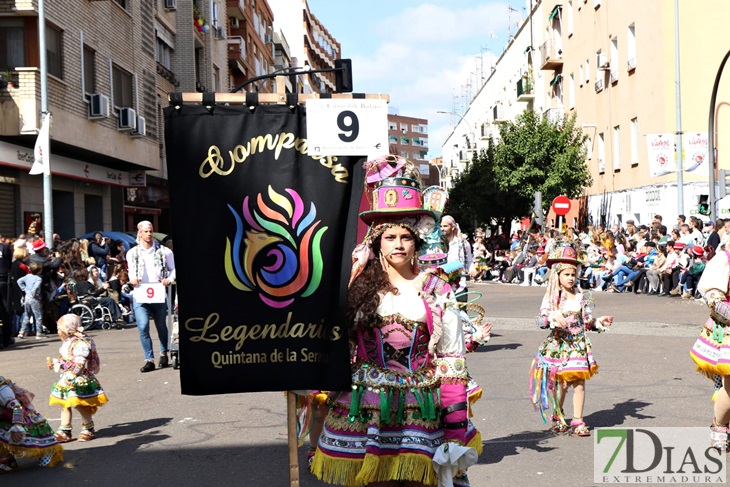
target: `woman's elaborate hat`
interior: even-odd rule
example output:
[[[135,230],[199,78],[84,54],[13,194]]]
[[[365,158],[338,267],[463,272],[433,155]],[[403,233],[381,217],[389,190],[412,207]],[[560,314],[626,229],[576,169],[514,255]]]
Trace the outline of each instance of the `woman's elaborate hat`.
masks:
[[[420,185],[420,181],[407,177],[389,177],[376,182],[372,195],[372,209],[361,213],[360,218],[368,225],[378,218],[389,218],[403,216],[430,216],[435,219],[433,212],[424,208]]]
[[[575,247],[571,242],[564,240],[556,242],[555,248],[550,253],[546,263],[549,268],[558,263],[563,263],[578,266],[582,264],[579,258],[578,252]]]

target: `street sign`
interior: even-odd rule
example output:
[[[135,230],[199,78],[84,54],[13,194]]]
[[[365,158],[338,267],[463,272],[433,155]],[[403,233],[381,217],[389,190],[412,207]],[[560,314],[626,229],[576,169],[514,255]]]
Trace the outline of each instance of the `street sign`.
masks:
[[[387,101],[380,99],[354,99],[310,99],[306,100],[307,120],[307,148],[309,156],[343,156],[347,155],[366,156],[388,154],[389,148],[388,138]]]
[[[571,204],[570,199],[563,195],[560,195],[553,199],[551,206],[556,215],[561,216],[565,216],[569,212],[571,208]]]

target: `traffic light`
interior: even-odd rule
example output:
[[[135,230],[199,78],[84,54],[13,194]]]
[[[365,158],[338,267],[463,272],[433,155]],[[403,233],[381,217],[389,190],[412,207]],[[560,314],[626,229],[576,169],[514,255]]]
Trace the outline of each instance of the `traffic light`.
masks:
[[[540,191],[536,191],[534,197],[533,212],[535,216],[535,222],[541,229],[544,224],[544,214],[542,206],[542,194]]]
[[[709,195],[700,195],[699,200],[698,213],[702,215],[710,215]]]

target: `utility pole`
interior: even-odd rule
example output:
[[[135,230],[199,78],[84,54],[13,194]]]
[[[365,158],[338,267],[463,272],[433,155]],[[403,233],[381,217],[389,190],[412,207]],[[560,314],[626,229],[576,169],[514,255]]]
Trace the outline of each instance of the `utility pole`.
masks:
[[[46,48],[45,19],[44,0],[38,0],[38,27],[40,58],[41,101],[41,128],[45,121],[50,115],[48,111],[47,78],[47,63]],[[52,190],[52,184],[50,162],[50,149],[48,154],[44,154],[43,190],[44,198],[44,209],[43,222],[45,241],[50,248],[53,243],[53,213]],[[47,146],[50,148],[50,142]]]
[[[677,171],[677,187],[678,209],[678,214],[684,214],[683,185],[683,155],[682,138],[683,134],[682,129],[681,94],[680,73],[680,53],[679,30],[679,0],[675,0],[675,83],[676,105],[676,149]],[[714,194],[714,187],[710,187],[710,194]]]

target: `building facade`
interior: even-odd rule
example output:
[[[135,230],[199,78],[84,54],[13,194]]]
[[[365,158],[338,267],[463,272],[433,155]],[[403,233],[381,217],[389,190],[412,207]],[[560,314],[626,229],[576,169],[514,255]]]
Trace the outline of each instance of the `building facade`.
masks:
[[[508,58],[528,57],[528,70],[534,78],[535,93],[531,108],[557,120],[568,114],[576,113],[577,125],[587,137],[586,156],[594,184],[586,190],[585,213],[591,223],[623,224],[630,219],[647,224],[657,212],[671,223],[679,213],[697,215],[700,196],[709,194],[709,168],[706,163],[696,168],[693,162],[708,157],[694,150],[707,137],[710,100],[714,81],[727,47],[723,42],[725,29],[723,19],[730,15],[730,5],[720,0],[709,0],[705,2],[679,1],[678,25],[675,21],[674,2],[617,0],[548,0],[535,3],[520,32],[532,32],[527,54],[519,32],[500,59],[495,71],[514,72],[514,63],[503,62]],[[670,141],[668,168],[682,160],[683,173],[657,171],[657,157],[651,144],[659,134]],[[720,128],[729,113],[730,83],[726,77],[720,81],[714,118]],[[477,98],[463,117],[468,118],[471,107],[496,105],[503,94],[498,85],[487,82]],[[730,137],[718,129],[715,135],[718,169],[728,169],[730,158],[723,156],[723,150],[730,142]],[[679,145],[677,132],[682,132],[683,158],[676,155],[673,146]],[[720,216],[730,216],[730,211],[720,207]],[[679,39],[679,53],[675,49],[676,35]],[[474,124],[489,120],[475,117]],[[678,97],[675,86],[681,87]]]
[[[310,66],[314,69],[331,68],[340,56],[340,45],[310,11],[305,0],[293,10],[291,1],[279,3],[281,27],[275,28],[274,11],[267,0],[153,0],[145,3],[127,0],[98,0],[81,2],[72,9],[60,2],[45,1],[48,109],[52,117],[50,140],[54,230],[65,239],[98,230],[133,230],[140,219],[150,220],[160,232],[170,233],[163,109],[168,105],[168,92],[229,92],[247,80],[294,66]],[[33,149],[41,122],[41,88],[38,9],[38,0],[0,0],[0,221],[0,234],[13,235],[26,231],[31,213],[44,213],[43,178],[27,174],[33,162]],[[335,86],[334,73],[319,73],[288,78],[288,92],[332,92]],[[270,79],[247,84],[242,91],[275,92],[275,81]]]
[[[411,161],[419,167],[419,171],[422,179],[423,187],[439,184],[439,177],[438,168],[430,164],[427,158],[428,148],[428,120],[400,115],[391,108],[388,118],[389,153],[399,155]]]

